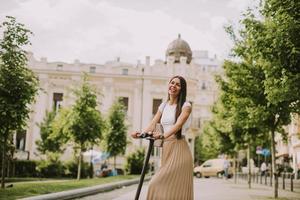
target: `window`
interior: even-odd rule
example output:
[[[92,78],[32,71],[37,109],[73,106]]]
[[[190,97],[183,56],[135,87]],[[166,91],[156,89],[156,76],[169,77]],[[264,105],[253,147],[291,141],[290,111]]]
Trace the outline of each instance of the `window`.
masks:
[[[203,82],[201,88],[202,90],[206,90],[207,86],[206,86],[205,82]]]
[[[126,68],[124,69],[122,69],[122,75],[128,75],[128,69]]]
[[[62,101],[63,101],[63,93],[53,93],[53,110],[58,111],[60,109]]]
[[[120,103],[124,105],[126,113],[128,110],[128,106],[129,98],[127,97],[120,97],[119,100]]]
[[[203,167],[211,167],[212,165],[212,163],[210,162],[205,162],[203,165]]]
[[[159,106],[162,102],[162,99],[153,99],[152,114],[155,115],[157,111]]]
[[[197,121],[197,127],[200,128],[201,128],[201,118],[198,118]]]
[[[91,66],[89,69],[89,72],[92,73],[96,73],[96,67],[95,66]]]
[[[57,68],[56,69],[57,71],[61,71],[63,67],[63,65],[61,64],[57,64]]]
[[[20,150],[25,151],[26,139],[26,130],[20,130],[22,131],[17,131],[16,136],[16,149]]]

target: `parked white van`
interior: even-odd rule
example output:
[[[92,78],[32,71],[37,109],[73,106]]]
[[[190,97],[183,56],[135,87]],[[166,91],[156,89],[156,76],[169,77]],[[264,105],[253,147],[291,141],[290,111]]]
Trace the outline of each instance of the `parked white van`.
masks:
[[[224,168],[223,170],[225,159],[211,159],[206,161],[202,164],[203,165],[194,168],[194,175],[199,178],[204,177],[209,178],[207,177],[213,176],[222,177],[224,173]],[[229,170],[228,173],[228,178],[232,177],[233,173],[233,167],[232,169],[233,164],[231,160],[229,160],[230,164]]]

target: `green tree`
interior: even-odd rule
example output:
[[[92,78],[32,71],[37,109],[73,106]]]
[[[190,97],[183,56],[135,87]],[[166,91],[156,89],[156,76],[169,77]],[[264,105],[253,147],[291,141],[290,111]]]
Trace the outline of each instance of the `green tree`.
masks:
[[[65,141],[65,134],[53,134],[53,122],[55,118],[56,114],[55,110],[50,112],[46,111],[46,115],[43,121],[39,124],[38,125],[40,129],[40,135],[41,139],[36,141],[37,146],[37,150],[43,154],[47,154],[47,152],[57,153],[61,153],[65,150],[64,149],[63,145]]]
[[[195,142],[195,162],[199,163],[198,164],[202,163],[207,160],[210,159],[216,158],[220,153],[220,143],[221,143],[220,139],[216,133],[211,125],[211,122],[204,124],[203,132],[199,135],[201,136],[196,137]]]
[[[228,132],[233,143],[237,144],[235,150],[247,147],[248,151],[247,157],[248,159],[248,184],[251,189],[251,171],[250,167],[251,147],[254,146],[262,140],[266,138],[266,131],[264,126],[269,116],[267,110],[267,100],[264,91],[263,83],[264,77],[263,72],[256,63],[251,63],[251,57],[247,55],[247,57],[239,57],[245,59],[239,62],[225,61],[224,66],[225,78],[218,77],[217,80],[221,87],[221,91],[220,100],[223,106],[223,110],[218,111],[216,122],[221,123],[219,130],[225,129],[224,124],[230,124]]]
[[[238,137],[234,137],[236,133],[236,129],[234,128],[235,124],[231,121],[230,114],[229,110],[225,108],[224,104],[219,100],[214,104],[212,111],[213,115],[213,119],[211,120],[209,124],[211,128],[210,129],[219,139],[219,152],[223,154],[228,154],[226,155],[234,156],[236,152],[236,147],[237,147],[243,143],[243,141],[239,140],[242,138]]]
[[[264,0],[260,9],[260,16],[256,16],[250,11],[245,14],[245,18],[241,22],[243,27],[239,32],[240,38],[236,40],[234,52],[244,61],[251,61],[252,64],[256,64],[263,72],[264,78],[262,81],[264,90],[262,92],[266,95],[267,103],[264,109],[265,122],[266,128],[270,132],[271,146],[273,179],[275,179],[274,190],[274,197],[278,198],[278,182],[276,178],[277,172],[275,161],[275,142],[274,140],[275,132],[284,133],[282,127],[290,123],[290,117],[292,112],[299,112],[300,96],[299,92],[300,76],[299,70],[300,52],[300,41],[299,37],[300,25],[299,13],[300,5],[298,1],[294,0],[285,0],[281,1],[269,0]]]
[[[224,96],[225,92],[221,90],[221,98],[217,101],[213,107],[212,111],[213,113],[213,117],[210,123],[210,129],[214,135],[218,136],[219,146],[219,152],[223,154],[230,155],[234,160],[235,183],[237,180],[237,157],[238,151],[245,148],[245,144],[247,144],[243,136],[245,130],[239,126],[236,122],[231,119],[232,115],[229,104],[230,101],[225,101]],[[250,182],[249,185],[250,187]]]
[[[95,144],[99,143],[102,137],[103,129],[105,128],[105,124],[102,118],[99,110],[97,110],[97,93],[88,82],[86,74],[84,77],[83,82],[79,89],[77,89],[74,91],[77,98],[75,103],[72,107],[71,112],[65,115],[69,117],[63,120],[67,126],[61,128],[67,130],[62,132],[68,132],[70,136],[71,141],[73,141],[79,151],[78,164],[78,172],[77,179],[80,179],[81,166],[82,158],[82,152],[93,146]]]
[[[110,156],[114,156],[114,168],[116,168],[116,156],[125,154],[127,142],[127,127],[125,123],[126,112],[125,109],[124,105],[121,103],[119,99],[118,100],[114,102],[110,110],[108,118],[108,129],[106,134],[105,135],[105,141],[106,151],[109,152]]]
[[[29,117],[30,109],[29,105],[34,101],[34,98],[38,90],[38,78],[33,73],[33,72],[26,67],[27,61],[26,52],[21,48],[24,46],[30,44],[29,39],[30,34],[33,34],[22,24],[18,23],[14,17],[6,17],[6,21],[2,23],[1,28],[4,28],[3,37],[0,41],[0,133],[2,148],[2,175],[1,188],[4,188],[5,184],[5,167],[8,141],[12,134],[17,130],[21,130],[26,124],[27,120]]]
[[[70,128],[72,121],[70,120],[72,116],[72,109],[68,107],[66,108],[61,108],[55,115],[55,116],[50,125],[51,129],[52,132],[50,133],[48,137],[49,141],[51,141],[57,139],[58,139],[60,144],[62,145],[61,148],[65,148],[63,144],[67,144],[70,141],[71,137],[70,139],[71,136],[69,128]]]
[[[284,102],[288,102],[292,112],[300,112],[300,61],[300,39],[299,35],[300,27],[300,19],[299,15],[300,3],[296,0],[284,0],[280,1],[272,0],[265,0],[262,8],[261,9],[261,14],[265,19],[261,21],[253,17],[249,17],[245,23],[250,28],[247,28],[249,39],[248,38],[249,43],[252,47],[254,56],[261,60],[262,66],[266,76],[265,86],[266,90],[265,90],[268,100],[276,106],[280,106]]]
[[[265,85],[265,92],[270,103],[271,104],[274,115],[268,123],[271,137],[272,167],[275,176],[277,175],[277,171],[275,163],[275,145],[274,138],[275,132],[284,125],[290,124],[290,116],[291,112],[295,112],[299,113],[300,109],[300,93],[299,89],[300,85],[300,72],[299,68],[300,60],[300,38],[299,40],[300,22],[299,13],[300,5],[299,1],[293,0],[273,1],[275,0],[265,0],[262,8],[261,9],[261,13],[264,18],[263,20],[256,19],[253,15],[248,16],[247,21],[244,22],[247,26],[248,43],[252,48],[252,53],[261,63],[266,76]],[[278,197],[278,184],[277,179],[275,179],[274,190],[274,197]]]

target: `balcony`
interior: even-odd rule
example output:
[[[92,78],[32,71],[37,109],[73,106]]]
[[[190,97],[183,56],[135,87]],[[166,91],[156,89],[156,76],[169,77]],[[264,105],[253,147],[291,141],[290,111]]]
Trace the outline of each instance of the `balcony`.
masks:
[[[278,147],[277,146],[277,150],[276,157],[281,157],[282,156],[289,155],[289,150],[287,145],[283,145]]]
[[[29,151],[19,150],[21,149],[16,149],[14,155],[14,159],[21,160],[29,160]]]

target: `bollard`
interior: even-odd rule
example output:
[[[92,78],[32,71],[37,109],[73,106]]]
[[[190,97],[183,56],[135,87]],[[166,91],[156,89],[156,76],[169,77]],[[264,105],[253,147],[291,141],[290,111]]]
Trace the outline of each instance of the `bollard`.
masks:
[[[275,188],[278,188],[278,179],[279,175],[276,171],[273,175],[274,177],[274,182]],[[278,190],[276,190],[276,193],[274,194],[277,198],[278,196]]]
[[[285,172],[283,172],[282,175],[282,188],[284,191],[285,187]]]
[[[258,183],[258,173],[256,173],[256,183]]]
[[[293,172],[290,176],[291,184],[291,190],[293,193],[293,179],[294,175]]]
[[[262,174],[260,174],[260,184],[262,184]]]
[[[267,174],[266,172],[264,178],[265,176],[265,185],[267,185]]]

